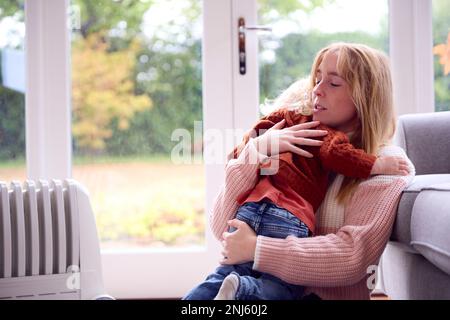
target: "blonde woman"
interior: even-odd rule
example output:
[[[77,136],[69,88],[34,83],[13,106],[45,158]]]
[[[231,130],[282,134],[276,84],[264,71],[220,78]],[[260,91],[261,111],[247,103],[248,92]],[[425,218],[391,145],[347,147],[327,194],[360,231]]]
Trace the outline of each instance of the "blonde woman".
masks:
[[[301,121],[298,125],[291,121],[281,121],[283,117],[294,118],[291,110],[278,111],[263,120],[261,128],[271,128],[263,134],[247,136],[242,145],[238,147],[226,167],[226,178],[225,185],[216,199],[210,221],[212,230],[224,247],[222,265],[199,286],[187,295],[188,299],[206,299],[216,292],[219,299],[279,299],[299,298],[300,294],[311,294],[322,299],[333,298],[368,298],[372,286],[367,284],[368,271],[378,260],[389,237],[399,196],[414,174],[414,169],[401,150],[387,146],[395,128],[395,120],[392,102],[392,85],[388,60],[381,52],[362,45],[338,43],[325,48],[318,53],[312,68],[311,77],[313,115],[311,119],[331,128],[317,154],[312,146],[301,149],[298,145],[313,145],[306,137],[319,136]],[[260,171],[270,159],[279,158],[289,165],[303,163],[308,170],[318,166],[301,157],[286,159],[286,154],[294,154],[306,157],[320,157],[324,167],[343,173],[335,178],[320,208],[313,194],[305,195],[308,201],[292,193],[297,187],[291,173],[284,175],[287,187],[274,180],[260,175]],[[289,211],[298,217],[298,212],[314,209],[313,213],[315,225],[308,220],[306,224],[310,232],[314,231],[314,237],[300,237],[292,234],[284,238],[262,233],[254,233],[255,225],[250,226],[242,220],[234,219],[242,204],[253,207],[258,212],[263,212],[255,200],[274,206],[271,210],[282,209],[288,205]],[[373,171],[375,160],[382,156],[401,156],[405,160],[394,162],[396,171],[390,172],[406,176],[377,176],[367,180],[368,173],[386,173],[390,171]],[[322,150],[328,150],[335,138],[347,140],[344,147],[331,152],[345,168],[341,171],[333,161],[327,164],[323,162]],[[285,106],[305,99],[289,89],[280,98]],[[360,158],[366,165],[366,169],[361,169]],[[275,145],[279,146],[273,150],[265,146]],[[256,164],[248,159],[260,159]],[[227,232],[227,227],[233,228],[234,232]],[[297,204],[301,210],[297,210],[293,204]]]

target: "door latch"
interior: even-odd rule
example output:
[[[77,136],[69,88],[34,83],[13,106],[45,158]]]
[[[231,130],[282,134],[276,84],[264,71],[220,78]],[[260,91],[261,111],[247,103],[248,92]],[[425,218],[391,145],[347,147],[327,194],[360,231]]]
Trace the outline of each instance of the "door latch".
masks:
[[[238,39],[239,61],[239,71],[241,75],[245,75],[246,73],[246,37],[245,33],[247,29],[252,31],[254,30],[259,31],[272,31],[272,28],[267,26],[247,26],[247,28],[245,24],[245,20],[242,16],[238,20]]]

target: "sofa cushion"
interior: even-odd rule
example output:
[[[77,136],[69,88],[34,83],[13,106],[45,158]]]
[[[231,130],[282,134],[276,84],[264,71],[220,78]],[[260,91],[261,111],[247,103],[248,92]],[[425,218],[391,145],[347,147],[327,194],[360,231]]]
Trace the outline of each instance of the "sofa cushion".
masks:
[[[418,195],[422,190],[430,187],[436,184],[445,183],[450,183],[450,174],[432,174],[430,175],[419,175],[415,177],[413,182],[404,190],[399,202],[396,219],[391,237],[391,240],[400,242],[409,246],[411,241],[411,216],[414,203]]]
[[[403,115],[399,117],[399,121],[394,140],[394,143],[404,149],[409,158],[414,164],[417,175],[430,174],[445,174],[450,173],[450,162],[448,158],[450,153],[450,132],[449,128],[450,118],[450,111],[445,112],[439,112]]]
[[[450,182],[433,185],[424,189],[417,197],[413,207],[411,218],[411,245],[427,259],[437,267],[448,274],[450,274]]]

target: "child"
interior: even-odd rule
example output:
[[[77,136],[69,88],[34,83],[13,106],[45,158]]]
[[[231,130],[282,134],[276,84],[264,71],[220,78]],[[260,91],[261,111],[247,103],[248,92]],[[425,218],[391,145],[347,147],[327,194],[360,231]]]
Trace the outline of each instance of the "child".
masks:
[[[305,147],[314,157],[308,158],[289,152],[280,153],[274,160],[269,158],[269,162],[261,165],[261,169],[267,168],[271,161],[277,161],[276,169],[266,174],[261,174],[255,187],[237,200],[240,205],[235,217],[245,222],[259,235],[275,238],[285,238],[290,235],[298,237],[307,237],[313,234],[315,223],[314,214],[325,196],[327,190],[329,174],[331,171],[353,178],[367,178],[372,174],[406,174],[401,168],[406,167],[406,161],[396,157],[378,158],[354,147],[349,141],[347,135],[323,125],[319,125],[316,129],[325,130],[329,133],[323,138],[323,144],[319,147]],[[271,275],[253,271],[251,262],[238,265],[221,265],[201,284],[189,292],[185,299],[211,299],[212,288],[219,288],[215,300],[252,299],[300,299],[303,293],[303,287],[290,284]],[[277,99],[276,104],[283,106],[260,120],[244,138],[243,143],[234,149],[229,158],[237,158],[249,140],[261,134],[260,130],[266,130],[283,121],[287,127],[311,121],[311,113],[312,107],[310,91],[305,81],[298,81],[291,86]],[[246,291],[236,295],[241,282],[246,282]]]

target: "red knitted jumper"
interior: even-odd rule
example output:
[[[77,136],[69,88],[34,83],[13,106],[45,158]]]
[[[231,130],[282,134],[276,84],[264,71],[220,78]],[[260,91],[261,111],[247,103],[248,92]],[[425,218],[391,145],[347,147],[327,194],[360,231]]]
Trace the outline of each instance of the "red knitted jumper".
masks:
[[[279,154],[278,170],[275,174],[267,175],[260,175],[256,186],[236,199],[240,205],[246,202],[256,202],[265,198],[269,199],[277,205],[289,211],[305,223],[313,233],[316,224],[314,214],[325,197],[328,185],[328,176],[330,171],[354,178],[368,178],[377,157],[366,153],[362,150],[355,148],[344,133],[337,131],[321,124],[316,129],[325,130],[329,133],[323,137],[323,144],[319,147],[301,147],[313,154],[314,158],[308,158],[289,152]],[[233,150],[232,156],[236,159],[249,140],[260,134],[260,130],[268,129],[285,118],[287,127],[311,121],[311,117],[302,115],[294,111],[283,108],[274,112],[260,120],[254,127],[252,131],[244,136],[242,143]],[[267,167],[266,163],[262,168]]]

